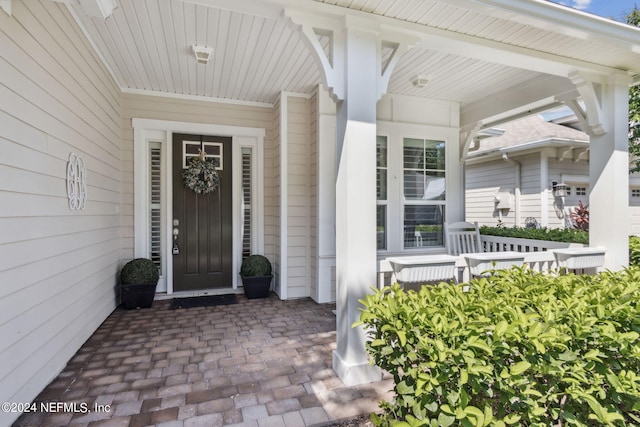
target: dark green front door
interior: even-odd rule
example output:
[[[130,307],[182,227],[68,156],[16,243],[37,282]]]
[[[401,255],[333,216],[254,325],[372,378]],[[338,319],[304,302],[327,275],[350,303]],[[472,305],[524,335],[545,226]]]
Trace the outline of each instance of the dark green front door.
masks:
[[[231,138],[182,134],[173,134],[173,230],[178,232],[173,256],[173,287],[175,291],[185,291],[232,287],[232,245],[233,241],[232,208]],[[220,180],[219,188],[205,195],[197,194],[184,185],[182,173],[190,157],[197,156],[201,147],[207,153],[207,161],[215,162],[219,169],[218,173]]]

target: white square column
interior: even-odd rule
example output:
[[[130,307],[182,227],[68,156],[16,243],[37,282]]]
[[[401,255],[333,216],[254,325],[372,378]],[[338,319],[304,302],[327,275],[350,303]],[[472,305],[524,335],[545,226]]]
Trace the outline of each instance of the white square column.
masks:
[[[365,333],[362,327],[352,328],[352,324],[359,319],[361,305],[358,301],[366,296],[376,284],[376,107],[378,95],[378,38],[375,32],[362,29],[347,28],[345,36],[345,100],[338,103],[337,118],[337,171],[336,194],[336,262],[337,348],[333,354],[333,367],[347,386],[380,380],[381,372],[379,368],[369,365],[369,359],[365,347]]]
[[[611,77],[609,84],[603,85],[601,94],[602,118],[606,133],[599,135],[591,134],[589,164],[590,185],[591,189],[589,197],[590,224],[589,228],[590,246],[606,248],[604,268],[612,270],[619,270],[628,265],[628,238],[630,230],[628,209],[629,205],[629,171],[628,136],[628,81],[623,78]]]

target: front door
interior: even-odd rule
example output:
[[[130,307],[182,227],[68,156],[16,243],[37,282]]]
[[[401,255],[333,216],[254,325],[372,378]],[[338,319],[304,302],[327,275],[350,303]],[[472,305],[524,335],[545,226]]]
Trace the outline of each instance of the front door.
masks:
[[[186,291],[232,287],[232,245],[233,241],[232,212],[231,137],[206,136],[182,134],[173,134],[173,234],[177,233],[173,254],[173,287],[175,291]],[[206,160],[216,163],[220,183],[218,188],[207,194],[198,194],[185,186],[182,174],[191,157],[197,157],[201,149],[206,152]]]

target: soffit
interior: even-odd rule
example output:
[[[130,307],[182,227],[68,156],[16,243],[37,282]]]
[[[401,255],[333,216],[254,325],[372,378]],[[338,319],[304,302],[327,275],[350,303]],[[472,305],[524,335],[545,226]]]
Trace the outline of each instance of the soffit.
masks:
[[[302,5],[303,1],[265,0],[259,4],[263,10],[273,8],[274,14],[251,13],[250,1],[237,0],[244,8],[234,8],[233,2],[218,0],[118,0],[118,7],[106,21],[86,17],[78,4],[70,7],[123,90],[266,103],[275,103],[281,91],[309,93],[321,82],[321,74],[299,33],[286,24],[279,11],[284,7]],[[502,43],[506,46],[519,46],[589,62],[595,58],[608,66],[640,70],[640,55],[628,55],[629,59],[620,59],[617,51],[610,46],[591,45],[583,40],[532,26],[514,23],[505,17],[496,16],[434,0],[305,0],[304,5],[327,3],[321,6],[348,8],[353,12],[366,13],[473,36]],[[464,105],[531,80],[541,74],[526,69],[526,65],[511,66],[485,59],[474,59],[422,43],[401,57],[391,77],[388,92],[458,102]],[[213,47],[212,61],[207,65],[197,65],[190,47],[195,44]],[[423,88],[414,87],[412,83],[418,73],[430,75],[430,83]],[[461,0],[451,0],[456,4],[466,2]]]
[[[513,9],[488,5],[493,1],[439,0],[429,1],[417,0],[315,0],[315,1],[417,24],[454,32],[492,41],[587,62],[592,62],[623,70],[640,70],[640,29],[614,21],[549,2],[537,0],[520,0],[513,5],[530,6],[517,12]],[[604,29],[605,34],[591,34],[589,29]],[[535,15],[522,15],[518,13],[531,13],[535,9],[546,12]],[[628,44],[631,39],[633,45]]]

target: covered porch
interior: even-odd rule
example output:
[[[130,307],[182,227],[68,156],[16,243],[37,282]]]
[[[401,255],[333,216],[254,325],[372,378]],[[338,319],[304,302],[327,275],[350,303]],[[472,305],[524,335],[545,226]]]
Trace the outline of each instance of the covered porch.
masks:
[[[389,256],[444,253],[443,243],[426,235],[419,245],[410,238],[419,226],[436,227],[464,219],[464,160],[478,132],[507,120],[564,103],[573,109],[590,137],[591,222],[590,245],[606,248],[604,268],[619,269],[628,264],[628,193],[628,180],[627,89],[640,75],[640,30],[544,1],[476,0],[174,0],[141,2],[136,0],[36,1],[1,0],[0,19],[0,158],[0,217],[1,223],[0,314],[0,395],[3,401],[30,402],[61,370],[117,306],[118,271],[130,258],[151,257],[162,272],[158,290],[169,298],[179,290],[178,257],[188,260],[182,235],[198,236],[176,212],[187,205],[172,196],[185,190],[180,178],[184,160],[206,146],[227,170],[225,214],[223,250],[212,251],[224,264],[225,278],[214,292],[240,292],[238,273],[244,255],[263,252],[275,266],[274,290],[282,301],[309,297],[317,303],[336,303],[335,347],[323,362],[334,369],[346,387],[382,379],[382,373],[368,364],[363,330],[350,327],[359,317],[359,300],[376,284],[378,261]],[[173,324],[144,325],[167,335],[181,319],[171,317]],[[14,414],[0,414],[0,422],[13,421]],[[547,197],[552,183],[538,182]],[[87,167],[76,176],[70,163]],[[190,293],[212,292],[206,284]],[[193,133],[194,139],[175,136]]]
[[[392,380],[388,378],[379,382],[357,386],[346,386],[331,368],[331,353],[336,347],[334,304],[317,304],[309,299],[283,301],[273,294],[266,300],[251,300],[239,295],[237,305],[170,310],[168,301],[155,301],[152,308],[144,310],[116,310],[71,359],[65,369],[33,400],[36,405],[60,402],[76,406],[71,410],[62,409],[57,413],[38,410],[24,415],[14,423],[14,427],[59,426],[140,426],[187,427],[192,426],[295,427],[328,425],[333,422],[377,411],[379,401],[391,399]],[[84,411],[82,404],[91,411]]]

